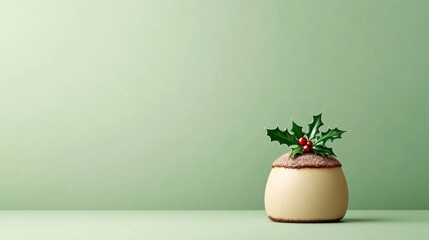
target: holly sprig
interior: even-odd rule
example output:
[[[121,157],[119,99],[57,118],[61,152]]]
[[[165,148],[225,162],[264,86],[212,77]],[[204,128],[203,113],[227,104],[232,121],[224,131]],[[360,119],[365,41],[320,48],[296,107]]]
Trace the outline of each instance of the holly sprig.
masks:
[[[324,156],[336,156],[331,148],[326,147],[326,143],[330,141],[332,142],[336,139],[341,139],[343,133],[347,132],[336,128],[332,129],[329,128],[326,132],[321,132],[320,129],[324,124],[322,121],[322,112],[318,115],[313,116],[312,122],[308,124],[308,133],[303,132],[302,127],[292,121],[292,125],[291,132],[287,129],[283,131],[278,128],[272,129],[267,129],[267,134],[271,139],[271,141],[277,141],[280,145],[284,144],[288,145],[291,149],[291,158],[297,154],[313,153],[318,154]]]

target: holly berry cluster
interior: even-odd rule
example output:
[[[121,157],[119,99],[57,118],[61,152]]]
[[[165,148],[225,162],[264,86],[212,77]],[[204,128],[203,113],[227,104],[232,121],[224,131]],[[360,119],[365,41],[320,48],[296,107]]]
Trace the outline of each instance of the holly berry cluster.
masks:
[[[312,150],[313,142],[311,140],[307,140],[305,137],[301,137],[298,141],[299,146],[302,146],[303,148],[303,152],[306,153],[311,152]]]
[[[292,148],[291,155],[292,157],[298,154],[313,153],[325,156],[336,156],[331,148],[325,146],[326,142],[331,141],[331,142],[336,139],[341,139],[342,134],[347,131],[340,130],[337,128],[329,129],[325,132],[320,132],[320,128],[324,125],[321,118],[322,114],[320,113],[319,115],[313,116],[313,121],[308,124],[308,133],[304,133],[301,126],[292,121],[291,133],[286,129],[283,131],[278,128],[272,129],[267,129],[267,134],[271,139],[271,141],[277,141],[281,144],[285,144]]]

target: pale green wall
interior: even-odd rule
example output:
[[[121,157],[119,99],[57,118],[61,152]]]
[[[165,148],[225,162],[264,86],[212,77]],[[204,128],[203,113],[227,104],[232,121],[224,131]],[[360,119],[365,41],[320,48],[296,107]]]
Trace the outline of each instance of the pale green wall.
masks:
[[[270,142],[263,127],[289,127],[291,118],[302,125],[310,121],[312,115],[323,111],[325,124],[352,130],[333,146],[342,163],[349,182],[351,209],[429,209],[428,109],[429,71],[429,1],[154,1],[2,1],[0,8],[0,209],[262,209],[264,186],[273,160],[288,149]]]

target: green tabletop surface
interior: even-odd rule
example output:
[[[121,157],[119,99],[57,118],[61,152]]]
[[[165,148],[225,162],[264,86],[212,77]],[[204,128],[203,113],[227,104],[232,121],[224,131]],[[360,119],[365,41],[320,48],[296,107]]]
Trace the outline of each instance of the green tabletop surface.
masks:
[[[209,211],[0,211],[0,239],[10,240],[17,239],[80,239],[104,239],[227,239],[357,239],[429,239],[429,210],[398,210],[394,211],[384,210],[350,210],[342,221],[338,223],[319,223],[315,224],[291,223],[279,223],[271,222],[266,216],[264,211],[257,210],[249,211],[218,211],[213,210]]]

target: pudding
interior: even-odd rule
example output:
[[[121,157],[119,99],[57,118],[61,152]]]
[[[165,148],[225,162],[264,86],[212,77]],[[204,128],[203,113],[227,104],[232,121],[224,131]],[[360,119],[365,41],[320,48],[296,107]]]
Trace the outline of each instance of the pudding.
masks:
[[[348,189],[346,180],[339,161],[336,158],[317,155],[312,153],[296,155],[295,157],[290,157],[290,153],[286,153],[278,158],[272,165],[272,169],[268,179],[265,191],[265,209],[268,216],[271,220],[279,222],[333,222],[340,221],[344,216],[347,210],[348,202]]]

